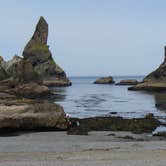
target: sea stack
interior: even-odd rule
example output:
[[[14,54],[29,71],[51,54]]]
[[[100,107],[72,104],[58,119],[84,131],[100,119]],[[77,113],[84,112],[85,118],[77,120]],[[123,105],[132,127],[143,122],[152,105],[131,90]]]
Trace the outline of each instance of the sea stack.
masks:
[[[164,52],[165,56],[164,61],[156,70],[149,74],[144,78],[142,83],[137,84],[136,86],[130,87],[127,89],[132,90],[140,90],[157,91],[165,91],[166,89],[166,45],[164,48],[165,54]]]
[[[47,44],[48,34],[48,25],[46,21],[43,17],[40,17],[40,18],[36,26],[35,32],[34,33],[32,37],[25,47],[23,52],[23,56],[25,60],[30,62],[34,68],[34,69],[39,75],[43,80],[43,84],[49,86],[67,86],[71,85],[71,83],[67,77],[65,72],[64,71],[54,60]]]

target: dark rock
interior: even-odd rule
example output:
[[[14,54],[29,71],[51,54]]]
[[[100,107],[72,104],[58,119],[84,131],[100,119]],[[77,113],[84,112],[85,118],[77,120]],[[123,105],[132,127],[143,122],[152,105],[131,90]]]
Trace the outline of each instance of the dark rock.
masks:
[[[60,66],[56,64],[57,63],[53,60],[52,55],[47,44],[48,32],[48,25],[44,18],[42,17],[41,17],[36,27],[36,29],[31,39],[28,43],[24,49],[23,54],[24,59],[30,62],[34,68],[34,69],[43,79],[46,85],[56,86],[57,84],[57,80],[59,80],[58,84],[62,85],[63,86],[68,85],[66,86],[71,85],[71,83],[67,77],[66,74]]]
[[[102,77],[98,79],[93,83],[97,84],[113,84],[114,82],[113,77],[111,76],[107,76],[109,77]]]
[[[140,133],[151,132],[155,129],[160,125],[160,122],[156,119],[153,117],[138,118],[130,119],[125,119],[121,117],[96,117],[92,118],[87,118],[83,119],[73,118],[70,119],[71,123],[76,122],[74,121],[79,121],[80,125],[75,127],[71,127],[68,129],[73,131],[72,132],[73,134],[75,129],[76,131],[80,129],[84,131],[130,131],[134,133]]]
[[[117,114],[117,112],[109,112],[109,114],[113,114],[111,115]]]
[[[144,117],[149,119],[151,118],[154,119],[154,114],[153,113],[149,113]]]
[[[135,79],[129,79],[127,80],[122,80],[119,82],[114,85],[134,85],[138,84],[138,81]]]
[[[153,136],[157,136],[166,138],[166,132],[162,131],[164,132],[158,132],[154,134],[153,135]]]

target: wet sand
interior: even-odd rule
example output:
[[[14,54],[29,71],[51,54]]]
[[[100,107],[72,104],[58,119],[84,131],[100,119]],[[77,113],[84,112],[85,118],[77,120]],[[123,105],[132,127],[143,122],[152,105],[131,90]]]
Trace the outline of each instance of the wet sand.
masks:
[[[19,135],[4,136],[0,136],[0,166],[95,166],[135,166],[165,166],[166,160],[166,139],[159,137],[153,137],[149,134],[142,134],[138,135],[132,134],[128,132],[90,132],[88,136],[66,135],[66,132],[40,132],[36,133],[26,133]]]

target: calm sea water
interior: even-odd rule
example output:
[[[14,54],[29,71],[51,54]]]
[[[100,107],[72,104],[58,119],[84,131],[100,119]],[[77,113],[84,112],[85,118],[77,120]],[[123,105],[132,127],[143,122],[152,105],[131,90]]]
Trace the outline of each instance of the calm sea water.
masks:
[[[57,98],[56,102],[60,104],[64,107],[65,112],[69,114],[72,117],[79,117],[79,118],[99,116],[121,116],[127,118],[142,117],[149,113],[152,113],[161,120],[166,121],[166,110],[156,108],[155,103],[156,105],[155,94],[139,91],[128,91],[128,86],[124,86],[106,85],[92,84],[98,77],[71,77],[70,79],[73,84],[71,87],[62,87],[54,88],[56,95],[57,93]],[[116,82],[123,79],[136,79],[140,81],[144,78],[142,77],[117,77],[113,77]]]

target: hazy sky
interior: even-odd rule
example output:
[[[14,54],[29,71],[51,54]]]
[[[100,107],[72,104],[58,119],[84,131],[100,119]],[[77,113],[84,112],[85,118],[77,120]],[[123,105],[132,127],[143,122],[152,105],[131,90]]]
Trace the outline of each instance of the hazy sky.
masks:
[[[38,20],[41,15],[45,17],[49,25],[49,36],[48,45],[49,45],[56,62],[62,66],[69,76],[84,75],[143,75],[149,73],[159,65],[163,60],[163,48],[166,43],[166,0],[7,0],[1,1],[0,8],[0,18],[1,22],[0,31],[0,54],[7,60],[11,58],[15,54],[21,55],[25,45],[32,35]]]

